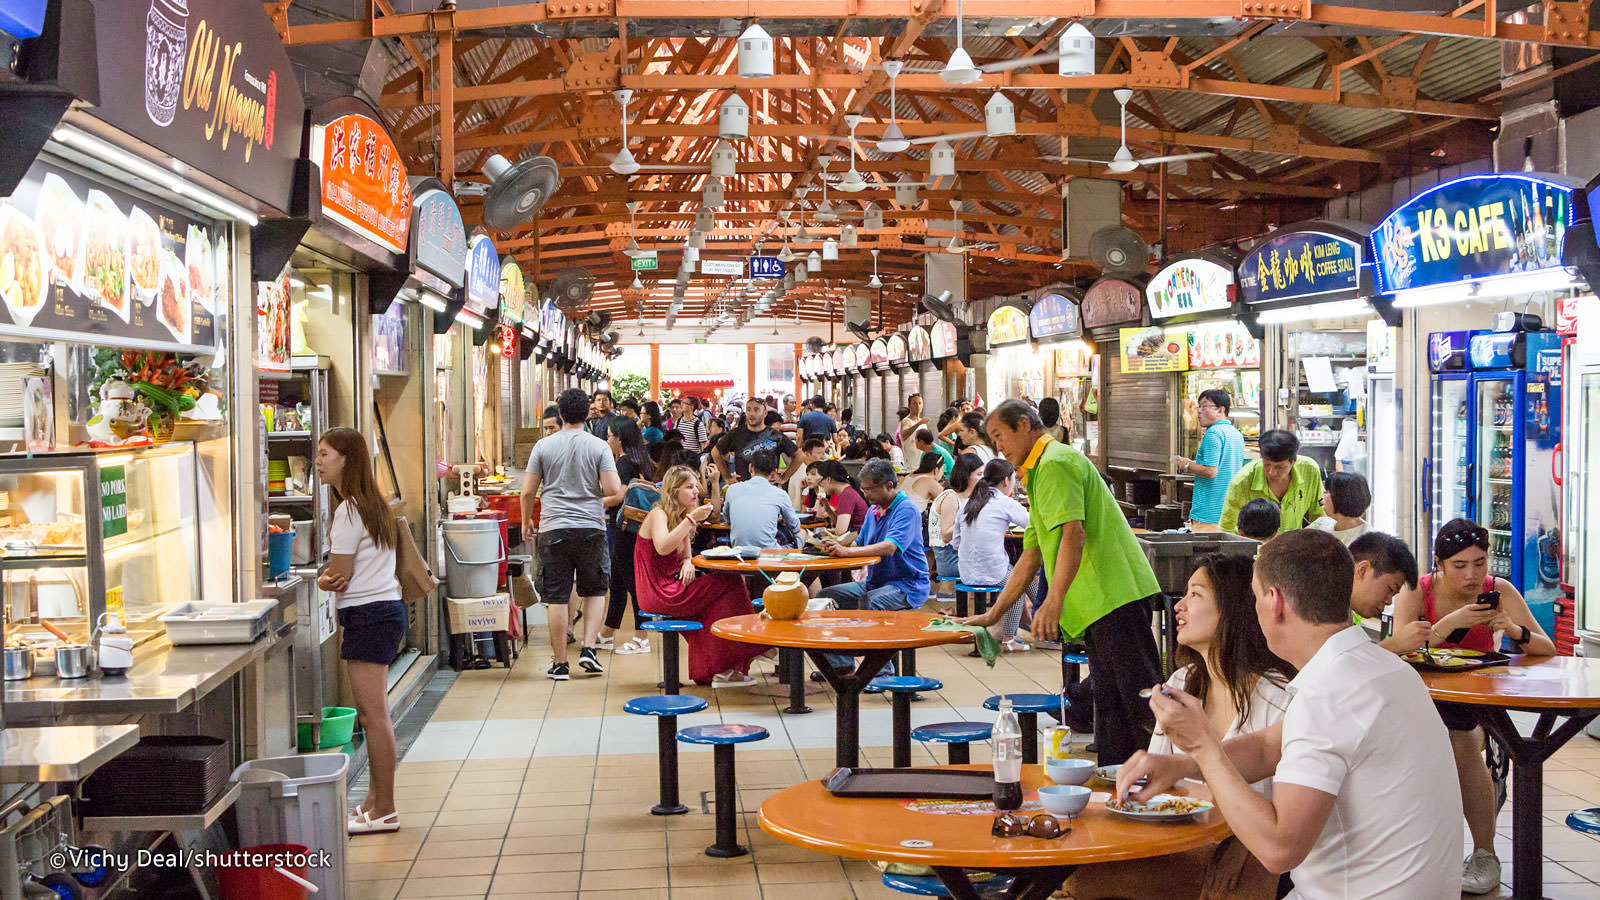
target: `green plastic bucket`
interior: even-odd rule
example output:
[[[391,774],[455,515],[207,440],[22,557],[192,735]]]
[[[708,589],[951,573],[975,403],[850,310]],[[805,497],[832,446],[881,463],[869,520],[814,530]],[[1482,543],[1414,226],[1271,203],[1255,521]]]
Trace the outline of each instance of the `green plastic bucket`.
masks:
[[[357,713],[353,708],[337,707],[324,707],[322,711],[322,720],[320,732],[320,746],[313,747],[311,723],[299,723],[297,727],[297,743],[299,751],[306,752],[316,749],[334,749],[351,742],[355,726]]]

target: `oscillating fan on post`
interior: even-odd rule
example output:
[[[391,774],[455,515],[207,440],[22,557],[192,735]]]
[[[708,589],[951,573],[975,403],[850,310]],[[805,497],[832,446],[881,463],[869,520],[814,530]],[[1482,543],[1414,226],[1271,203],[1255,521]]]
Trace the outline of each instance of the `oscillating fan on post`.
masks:
[[[1103,273],[1117,275],[1137,274],[1143,271],[1149,259],[1150,248],[1135,231],[1121,226],[1100,229],[1090,236],[1089,256]]]
[[[484,172],[491,181],[483,200],[483,222],[487,227],[500,230],[516,227],[533,219],[559,187],[560,179],[556,162],[548,156],[533,156],[513,164],[500,154],[493,154],[485,161]]]
[[[560,271],[550,285],[549,292],[556,306],[564,311],[575,312],[586,308],[592,295],[596,277],[586,269],[574,267]]]

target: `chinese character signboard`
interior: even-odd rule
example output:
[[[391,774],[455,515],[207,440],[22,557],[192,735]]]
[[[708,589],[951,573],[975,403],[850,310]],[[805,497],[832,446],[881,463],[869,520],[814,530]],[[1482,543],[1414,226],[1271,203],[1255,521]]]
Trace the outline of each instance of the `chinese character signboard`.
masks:
[[[1230,289],[1233,283],[1233,271],[1227,267],[1206,259],[1190,258],[1175,261],[1157,273],[1152,279],[1146,291],[1151,317],[1158,320],[1184,315],[1227,310],[1231,304]]]
[[[441,279],[451,286],[458,288],[464,283],[468,245],[461,214],[453,197],[447,191],[429,188],[415,198],[410,236],[412,254],[418,267]]]
[[[1119,330],[1119,339],[1122,350],[1122,373],[1127,374],[1141,374],[1183,372],[1189,368],[1188,343],[1184,334],[1167,335],[1160,327],[1153,326],[1144,328],[1124,328]]]
[[[497,308],[501,276],[499,257],[492,240],[485,234],[473,235],[469,244],[468,263],[466,275],[466,308],[481,316],[487,316],[489,311]]]
[[[1361,249],[1355,240],[1319,232],[1305,231],[1283,234],[1269,239],[1245,257],[1239,268],[1238,282],[1242,299],[1246,305],[1357,290]]]
[[[1034,339],[1039,340],[1066,337],[1075,337],[1080,333],[1079,312],[1077,305],[1068,298],[1058,293],[1047,293],[1037,300],[1029,313],[1030,330]]]
[[[958,333],[954,324],[946,321],[939,321],[934,324],[930,330],[931,348],[931,358],[936,359],[942,359],[956,356],[958,351]]]
[[[1000,306],[993,311],[988,320],[988,342],[990,346],[1027,340],[1029,331],[1029,316],[1019,308],[1012,306]]]
[[[1098,279],[1087,291],[1082,306],[1082,325],[1086,328],[1099,328],[1139,321],[1142,314],[1143,293],[1137,286],[1126,281],[1110,277]]]
[[[412,192],[401,156],[381,123],[364,114],[345,114],[315,129],[312,144],[313,160],[321,171],[322,208],[325,215],[394,253],[405,253],[411,214]]]
[[[892,335],[885,341],[888,361],[892,363],[898,363],[907,361],[908,347],[904,335],[897,333]]]
[[[1445,183],[1421,194],[1389,214],[1369,238],[1380,292],[1388,295],[1403,290],[1449,284],[1497,276],[1559,268],[1567,229],[1572,220],[1572,188],[1542,176],[1513,173],[1471,176]]]

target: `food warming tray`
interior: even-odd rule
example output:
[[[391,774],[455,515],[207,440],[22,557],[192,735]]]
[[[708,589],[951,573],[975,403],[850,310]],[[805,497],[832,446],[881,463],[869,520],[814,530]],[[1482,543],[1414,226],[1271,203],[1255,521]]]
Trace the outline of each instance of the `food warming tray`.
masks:
[[[159,618],[165,627],[172,645],[203,644],[251,643],[265,634],[276,601],[268,599],[236,603],[190,603],[180,604]]]

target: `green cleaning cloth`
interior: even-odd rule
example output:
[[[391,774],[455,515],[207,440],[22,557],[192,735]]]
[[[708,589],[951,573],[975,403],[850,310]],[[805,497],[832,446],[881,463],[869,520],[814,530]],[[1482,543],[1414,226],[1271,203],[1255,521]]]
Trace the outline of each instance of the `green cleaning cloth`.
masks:
[[[938,616],[922,630],[951,631],[966,631],[973,634],[977,650],[989,667],[993,667],[1001,652],[1001,643],[985,627],[976,625],[961,625],[948,616]]]

